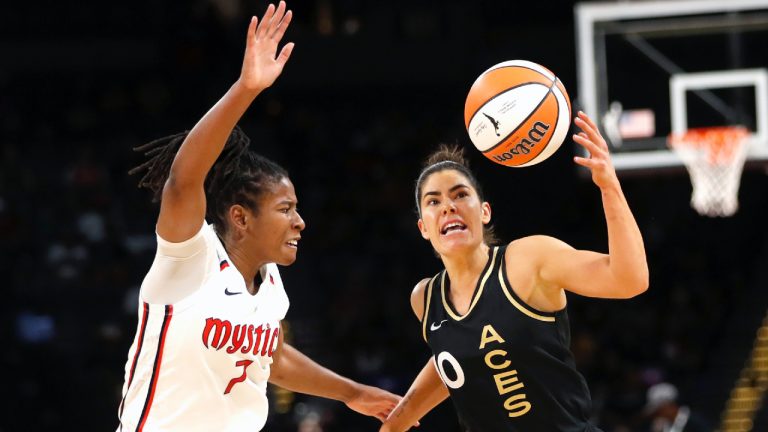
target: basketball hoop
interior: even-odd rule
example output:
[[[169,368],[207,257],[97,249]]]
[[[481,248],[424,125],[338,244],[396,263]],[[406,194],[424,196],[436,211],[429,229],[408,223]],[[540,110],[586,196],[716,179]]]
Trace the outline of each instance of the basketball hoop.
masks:
[[[738,193],[740,180],[748,149],[748,130],[740,126],[719,127],[694,128],[679,134],[671,134],[668,141],[670,146],[686,165],[693,187],[691,206],[701,215],[712,217],[730,217],[738,210]]]

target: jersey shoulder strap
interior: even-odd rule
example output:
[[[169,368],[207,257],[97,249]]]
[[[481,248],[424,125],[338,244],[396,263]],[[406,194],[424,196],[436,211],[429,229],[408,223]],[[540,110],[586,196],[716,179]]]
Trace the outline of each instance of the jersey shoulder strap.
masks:
[[[428,342],[427,337],[427,323],[429,322],[429,318],[431,310],[430,306],[432,305],[435,289],[435,285],[436,281],[444,272],[444,270],[439,273],[431,278],[424,290],[424,312],[423,310],[421,325],[422,323],[422,335],[425,342]]]

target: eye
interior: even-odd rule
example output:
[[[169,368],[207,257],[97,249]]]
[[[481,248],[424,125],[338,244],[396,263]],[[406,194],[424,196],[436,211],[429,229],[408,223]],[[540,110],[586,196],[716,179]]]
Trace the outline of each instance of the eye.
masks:
[[[469,193],[466,191],[460,191],[457,193],[457,197],[460,198],[464,198],[469,196]]]
[[[435,205],[439,204],[439,201],[437,199],[433,198],[429,199],[428,199],[426,203],[428,206]]]
[[[290,207],[285,207],[287,208],[283,208],[279,209],[280,212],[286,214],[288,214],[289,213],[291,209]]]

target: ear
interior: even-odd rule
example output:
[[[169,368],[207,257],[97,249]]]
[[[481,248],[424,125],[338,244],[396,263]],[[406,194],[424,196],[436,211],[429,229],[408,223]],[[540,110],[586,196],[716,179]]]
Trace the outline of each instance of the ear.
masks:
[[[489,203],[487,202],[483,202],[481,206],[482,210],[482,212],[481,219],[483,224],[486,225],[491,222],[491,207]]]
[[[423,221],[421,218],[419,218],[417,224],[422,236],[425,240],[429,240],[429,236]]]
[[[242,206],[238,204],[233,204],[229,209],[229,213],[230,225],[237,231],[242,231],[246,229],[247,224],[248,220],[251,215],[247,209]]]

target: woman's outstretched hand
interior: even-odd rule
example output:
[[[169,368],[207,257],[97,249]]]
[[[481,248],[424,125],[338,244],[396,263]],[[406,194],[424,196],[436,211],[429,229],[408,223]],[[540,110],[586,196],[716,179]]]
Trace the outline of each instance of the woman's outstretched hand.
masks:
[[[277,56],[277,48],[292,18],[291,10],[286,11],[286,4],[281,0],[276,9],[273,3],[269,5],[261,20],[254,16],[251,20],[247,33],[246,48],[240,77],[238,81],[241,86],[250,91],[259,92],[271,86],[282,72],[283,68],[290,56],[294,46],[293,42],[285,44]]]
[[[593,182],[600,188],[615,184],[618,180],[611,159],[608,146],[605,140],[600,133],[598,128],[591,118],[584,113],[580,111],[574,121],[575,123],[582,131],[573,136],[574,141],[581,145],[589,154],[589,158],[579,157],[574,157],[574,161],[578,164],[591,170]]]

